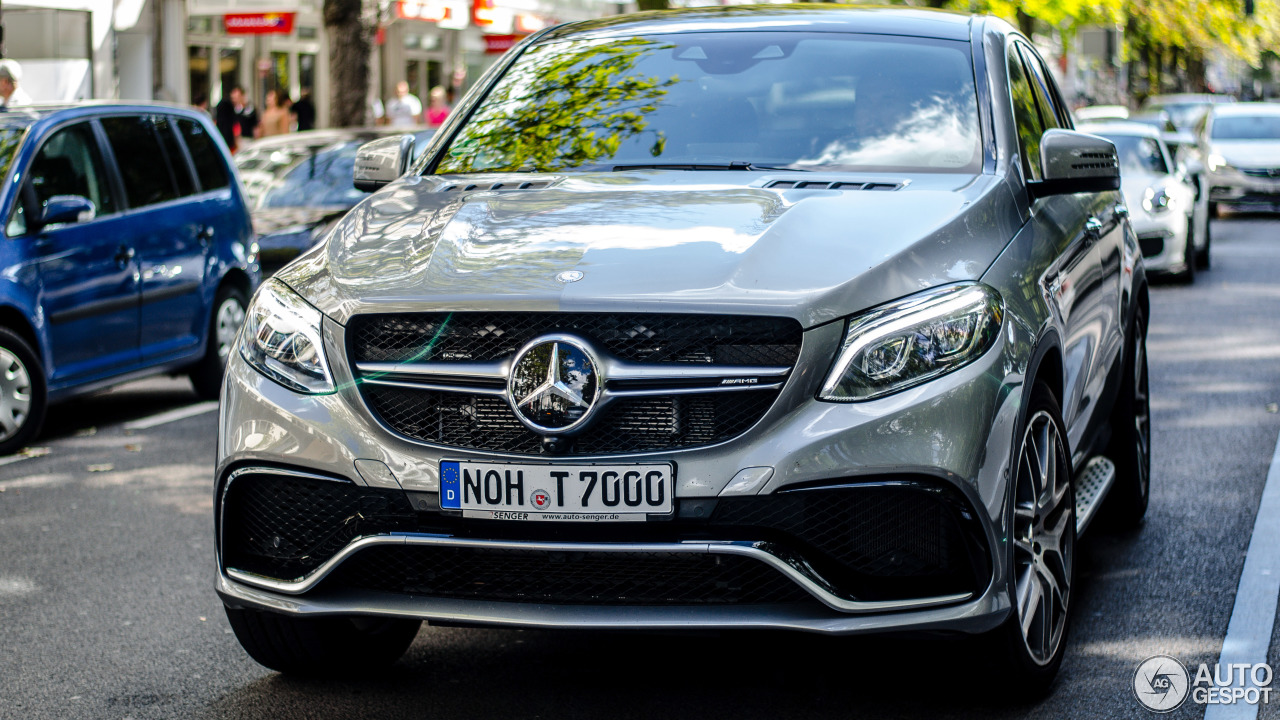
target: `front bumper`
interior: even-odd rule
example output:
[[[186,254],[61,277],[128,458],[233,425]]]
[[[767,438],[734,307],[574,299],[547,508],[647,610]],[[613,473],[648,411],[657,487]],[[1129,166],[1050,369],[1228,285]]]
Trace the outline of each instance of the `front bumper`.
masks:
[[[228,483],[238,471],[261,466],[348,481],[358,487],[401,492],[421,518],[438,518],[439,460],[493,458],[491,454],[435,447],[405,439],[379,424],[364,406],[341,352],[344,328],[326,320],[326,345],[340,391],[332,396],[303,397],[276,385],[233,356],[225,384],[219,439],[217,503],[220,524],[218,593],[228,605],[299,614],[362,614],[416,617],[436,622],[533,627],[660,628],[772,628],[844,633],[915,629],[981,632],[997,625],[1009,612],[1003,527],[1009,462],[1021,391],[1014,348],[1026,343],[1011,322],[998,345],[978,362],[928,384],[871,402],[851,404],[822,403],[811,400],[840,338],[839,323],[807,331],[799,363],[777,403],[756,426],[737,439],[711,447],[608,458],[609,462],[672,462],[676,467],[676,496],[690,515],[710,510],[740,468],[773,467],[774,473],[755,500],[803,486],[875,482],[887,476],[927,478],[964,501],[980,538],[986,576],[965,591],[877,598],[832,581],[829,568],[814,569],[811,557],[751,532],[725,533],[703,539],[685,536],[535,536],[530,524],[493,522],[488,526],[458,520],[447,526],[378,528],[352,536],[321,566],[274,578],[229,564],[222,514]],[[742,561],[774,574],[802,593],[804,601],[636,604],[528,598],[448,597],[335,582],[347,560],[369,550],[389,547],[548,553],[650,553]]]
[[[1148,271],[1161,272],[1177,272],[1184,269],[1192,254],[1188,252],[1189,234],[1188,216],[1180,212],[1169,211],[1160,215],[1150,215],[1144,211],[1141,215],[1135,214],[1132,224],[1142,252],[1144,263]]]
[[[1209,188],[1209,201],[1243,205],[1273,205],[1280,204],[1280,177],[1261,177],[1236,168],[1221,168],[1206,175],[1206,183]],[[1250,172],[1259,173],[1264,170],[1251,170]]]

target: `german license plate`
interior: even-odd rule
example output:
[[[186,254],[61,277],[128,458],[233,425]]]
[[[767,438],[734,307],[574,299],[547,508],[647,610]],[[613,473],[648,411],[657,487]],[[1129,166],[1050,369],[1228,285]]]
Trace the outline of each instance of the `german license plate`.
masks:
[[[579,522],[643,521],[651,514],[671,514],[674,506],[673,467],[669,464],[621,465],[552,465],[441,461],[441,508],[462,511],[464,517],[505,520]]]

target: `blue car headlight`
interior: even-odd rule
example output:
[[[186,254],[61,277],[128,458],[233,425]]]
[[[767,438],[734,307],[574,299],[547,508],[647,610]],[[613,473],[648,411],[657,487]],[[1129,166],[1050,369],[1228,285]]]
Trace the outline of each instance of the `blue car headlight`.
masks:
[[[896,301],[851,318],[848,322],[844,341],[833,367],[819,394],[819,399],[840,402],[861,401],[881,397],[928,381],[964,366],[986,353],[997,340],[1003,317],[1003,301],[994,289],[978,283],[965,283],[937,288]]]
[[[324,354],[321,328],[322,314],[285,285],[277,280],[269,280],[261,286],[248,310],[240,338],[240,352],[245,361],[268,378],[291,390],[306,394],[323,394],[335,392],[335,386]]]

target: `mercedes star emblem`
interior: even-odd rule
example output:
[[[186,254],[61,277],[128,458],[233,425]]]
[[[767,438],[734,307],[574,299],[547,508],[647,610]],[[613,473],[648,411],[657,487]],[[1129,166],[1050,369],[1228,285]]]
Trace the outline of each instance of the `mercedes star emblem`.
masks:
[[[539,338],[528,345],[517,354],[508,381],[508,394],[515,414],[527,427],[541,434],[552,435],[567,433],[583,425],[596,405],[602,383],[597,363],[585,342],[569,336],[556,335]]]

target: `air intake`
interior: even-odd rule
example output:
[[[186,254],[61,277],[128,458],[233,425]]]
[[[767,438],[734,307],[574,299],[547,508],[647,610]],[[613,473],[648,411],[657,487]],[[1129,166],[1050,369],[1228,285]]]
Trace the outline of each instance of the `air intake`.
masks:
[[[522,182],[509,182],[457,184],[444,185],[437,192],[470,191],[508,191],[544,189],[550,185],[551,181],[524,181]]]

